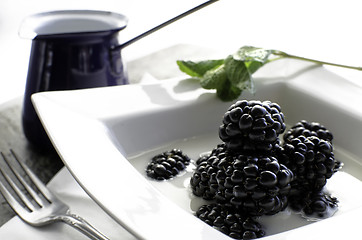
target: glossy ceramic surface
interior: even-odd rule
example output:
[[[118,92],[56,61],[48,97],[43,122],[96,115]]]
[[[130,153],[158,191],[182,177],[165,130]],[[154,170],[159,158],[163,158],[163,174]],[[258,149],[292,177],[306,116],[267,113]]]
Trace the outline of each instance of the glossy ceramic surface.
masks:
[[[20,37],[29,39],[40,38],[45,38],[49,37],[53,38],[57,35],[63,37],[66,35],[90,33],[106,33],[110,31],[117,31],[121,30],[127,26],[128,20],[126,16],[116,13],[103,11],[85,10],[65,10],[61,11],[54,11],[35,14],[24,19],[20,27],[19,32]]]
[[[108,12],[71,10],[72,11],[57,11],[38,14],[31,16],[24,20],[20,30],[20,36],[32,38],[32,45],[29,63],[24,99],[24,103],[22,115],[22,122],[25,135],[31,143],[41,149],[50,149],[51,145],[47,136],[39,121],[32,104],[30,98],[33,93],[46,91],[67,90],[119,85],[128,84],[127,74],[122,59],[120,51],[110,51],[112,47],[119,45],[118,38],[118,32],[126,27],[127,21],[126,17],[122,15]]]

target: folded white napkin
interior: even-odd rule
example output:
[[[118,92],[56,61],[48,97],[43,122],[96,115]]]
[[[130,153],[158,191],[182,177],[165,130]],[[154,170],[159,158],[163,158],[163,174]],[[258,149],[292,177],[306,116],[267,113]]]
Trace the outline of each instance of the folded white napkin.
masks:
[[[112,240],[117,239],[127,240],[128,239],[137,239],[129,233],[111,218],[88,196],[71,175],[65,167],[49,182],[48,186],[58,197],[70,206],[71,212],[84,218],[102,233]],[[86,236],[64,223],[55,223],[45,227],[37,228],[31,226],[23,222],[20,218],[16,216],[0,227],[0,239],[13,240],[28,239],[47,240],[51,239],[54,240],[60,239],[64,240],[69,239],[88,239]],[[157,82],[158,80],[148,73],[145,73],[140,82],[141,84],[145,84]]]
[[[58,197],[70,206],[72,213],[82,216],[84,218],[96,228],[110,239],[119,239],[126,240],[135,238],[105,213],[84,191],[78,184],[65,167],[49,182],[48,186]],[[83,239],[88,239],[86,236],[64,223],[55,223],[44,227],[38,228],[33,227],[23,222],[19,217],[15,216],[0,228],[0,239],[13,240],[33,239],[42,240],[50,240]]]

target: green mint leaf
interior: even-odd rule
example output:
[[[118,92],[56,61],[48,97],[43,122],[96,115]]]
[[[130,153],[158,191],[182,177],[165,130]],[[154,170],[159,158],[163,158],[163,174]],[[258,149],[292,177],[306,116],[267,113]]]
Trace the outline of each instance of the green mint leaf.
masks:
[[[231,56],[228,57],[225,61],[225,66],[228,77],[233,85],[238,88],[242,90],[248,90],[253,93],[255,92],[253,80],[252,75],[254,73],[261,67],[269,61],[269,57],[272,53],[272,50],[268,50],[249,46],[244,46]]]
[[[216,93],[219,99],[220,99],[223,101],[232,101],[236,99],[241,95],[242,91],[242,90],[232,85],[230,81],[227,78],[223,83],[223,84],[218,87],[220,88],[217,88],[217,93]]]
[[[258,61],[247,61],[249,62],[244,62],[246,67],[247,68],[250,75],[251,75],[257,71],[258,69],[264,65],[265,64]]]
[[[252,90],[253,86],[252,80],[253,81],[251,74],[250,74],[246,65],[244,61],[236,60],[231,55],[225,59],[225,69],[229,80],[232,85],[242,91],[248,89],[248,90]]]
[[[229,56],[225,59],[217,60],[209,60],[196,62],[188,61],[177,61],[180,70],[192,77],[196,77],[200,79],[200,85],[206,89],[216,89],[217,96],[224,101],[231,101],[236,99],[239,97],[243,90],[249,90],[250,92],[254,92],[254,87],[252,75],[254,73],[262,66],[270,61],[269,56],[273,54],[273,51],[249,46],[244,46],[235,53]]]
[[[181,71],[193,77],[201,77],[208,71],[217,68],[224,63],[224,59],[219,59],[221,60],[208,60],[196,62],[190,61],[186,61],[178,60],[177,63],[178,66]]]
[[[203,88],[208,89],[216,89],[220,88],[220,86],[224,84],[224,82],[227,80],[227,76],[224,65],[223,64],[218,67],[214,69],[212,69],[206,72],[200,80],[200,84]]]
[[[264,64],[268,61],[269,56],[272,54],[273,50],[268,50],[266,49],[249,46],[243,46],[245,47],[241,47],[233,56],[235,60],[243,61],[247,62],[251,61],[253,62],[255,61]]]

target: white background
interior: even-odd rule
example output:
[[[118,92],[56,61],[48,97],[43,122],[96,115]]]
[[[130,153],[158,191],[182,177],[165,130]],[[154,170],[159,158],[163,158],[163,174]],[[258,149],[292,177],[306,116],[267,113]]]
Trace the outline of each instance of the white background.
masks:
[[[246,45],[282,50],[292,54],[351,65],[362,66],[362,36],[361,31],[362,15],[360,11],[360,1],[345,0],[341,1],[308,0],[300,1],[278,0],[220,0],[220,1],[145,38],[123,50],[122,55],[126,61],[138,58],[163,48],[182,43],[188,43],[223,50],[227,54],[234,52],[237,48]],[[54,10],[73,9],[91,9],[112,11],[124,14],[129,17],[129,25],[120,33],[120,41],[123,42],[140,33],[203,2],[202,0],[99,0],[95,1],[87,0],[61,0],[57,1],[43,0],[0,0],[0,103],[22,95],[24,90],[31,45],[31,40],[18,37],[18,30],[22,20],[30,14]],[[361,72],[354,71],[336,70],[362,87],[362,77]]]

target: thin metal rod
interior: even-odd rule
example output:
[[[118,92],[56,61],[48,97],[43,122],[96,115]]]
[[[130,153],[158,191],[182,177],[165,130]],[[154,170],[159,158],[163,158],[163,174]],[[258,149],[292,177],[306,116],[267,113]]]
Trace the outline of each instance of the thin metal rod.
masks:
[[[155,27],[131,39],[122,44],[119,45],[112,48],[112,50],[117,50],[122,49],[135,42],[145,37],[174,22],[184,17],[201,9],[213,3],[219,1],[217,0],[210,0],[208,1],[203,3],[179,15]]]

